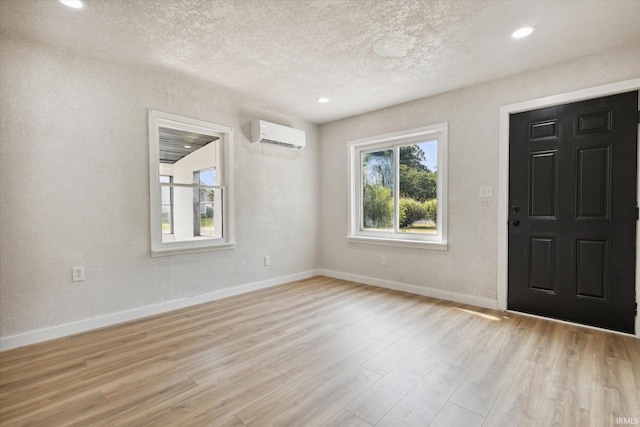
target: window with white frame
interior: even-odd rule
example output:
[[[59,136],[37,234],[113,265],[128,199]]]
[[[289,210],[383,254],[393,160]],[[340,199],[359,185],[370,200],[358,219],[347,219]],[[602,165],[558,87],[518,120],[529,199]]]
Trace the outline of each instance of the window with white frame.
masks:
[[[447,122],[435,125],[351,141],[349,145],[350,185],[350,219],[348,240],[352,241],[443,250],[447,250],[447,206],[446,202],[447,186]]]
[[[151,206],[150,210],[152,256],[233,248],[235,244],[233,232],[233,186],[232,129],[224,126],[153,110],[149,110],[150,182]]]

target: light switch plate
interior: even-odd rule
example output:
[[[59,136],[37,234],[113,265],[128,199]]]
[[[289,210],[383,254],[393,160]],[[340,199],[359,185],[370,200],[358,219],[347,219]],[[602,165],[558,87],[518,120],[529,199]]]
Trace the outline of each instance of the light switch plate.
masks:
[[[493,196],[493,188],[490,184],[489,186],[480,186],[479,191],[479,197],[484,198],[492,198]]]

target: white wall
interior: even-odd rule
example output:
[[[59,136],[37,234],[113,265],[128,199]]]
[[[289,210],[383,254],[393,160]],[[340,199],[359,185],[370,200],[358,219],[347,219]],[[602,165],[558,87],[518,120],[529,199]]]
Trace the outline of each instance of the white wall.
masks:
[[[10,337],[167,302],[301,273],[318,268],[318,126],[245,103],[233,93],[159,70],[144,70],[73,55],[60,49],[13,38],[5,32],[0,42],[0,337]],[[149,108],[234,127],[236,234],[238,244],[235,250],[150,258],[147,112]],[[307,147],[301,151],[249,143],[249,123],[254,117],[304,129],[307,133]],[[71,266],[86,266],[86,282],[71,282]],[[271,267],[263,266],[263,255],[271,255]]]
[[[499,128],[500,106],[597,85],[640,77],[640,43],[594,56],[435,96],[324,125],[320,127],[321,151],[321,263],[327,273],[425,294],[454,299],[491,307],[496,307],[498,235],[497,208]],[[449,125],[448,166],[449,191],[448,232],[448,252],[387,247],[347,242],[347,142],[351,140],[438,123],[447,121]],[[479,186],[492,185],[495,192],[492,199],[479,199]],[[388,266],[381,266],[381,255],[387,256]]]

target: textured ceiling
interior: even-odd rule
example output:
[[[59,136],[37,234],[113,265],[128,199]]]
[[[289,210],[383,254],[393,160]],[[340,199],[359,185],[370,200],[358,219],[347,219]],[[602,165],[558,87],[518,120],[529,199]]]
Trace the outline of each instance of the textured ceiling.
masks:
[[[358,0],[84,0],[85,6],[82,10],[69,9],[55,0],[0,0],[0,31],[70,49],[86,55],[145,66],[161,66],[225,88],[263,107],[290,114],[315,123],[323,123],[404,102],[640,41],[640,0],[610,1]],[[525,24],[536,25],[538,30],[529,39],[513,40],[510,35],[512,31]],[[322,95],[331,99],[328,104],[318,104],[315,100]]]

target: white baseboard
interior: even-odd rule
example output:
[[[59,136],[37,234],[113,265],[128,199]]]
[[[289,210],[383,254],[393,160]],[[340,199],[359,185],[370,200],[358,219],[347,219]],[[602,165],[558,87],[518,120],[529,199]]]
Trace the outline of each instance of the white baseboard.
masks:
[[[224,289],[208,293],[147,306],[97,317],[17,335],[0,338],[0,351],[7,350],[71,335],[146,317],[212,301],[257,290],[275,286],[294,281],[309,278],[320,274],[317,269],[308,271]]]
[[[316,271],[322,275],[343,280],[347,280],[356,282],[405,292],[434,298],[466,304],[491,309],[497,310],[497,300],[490,299],[424,287],[386,280],[323,269]]]

